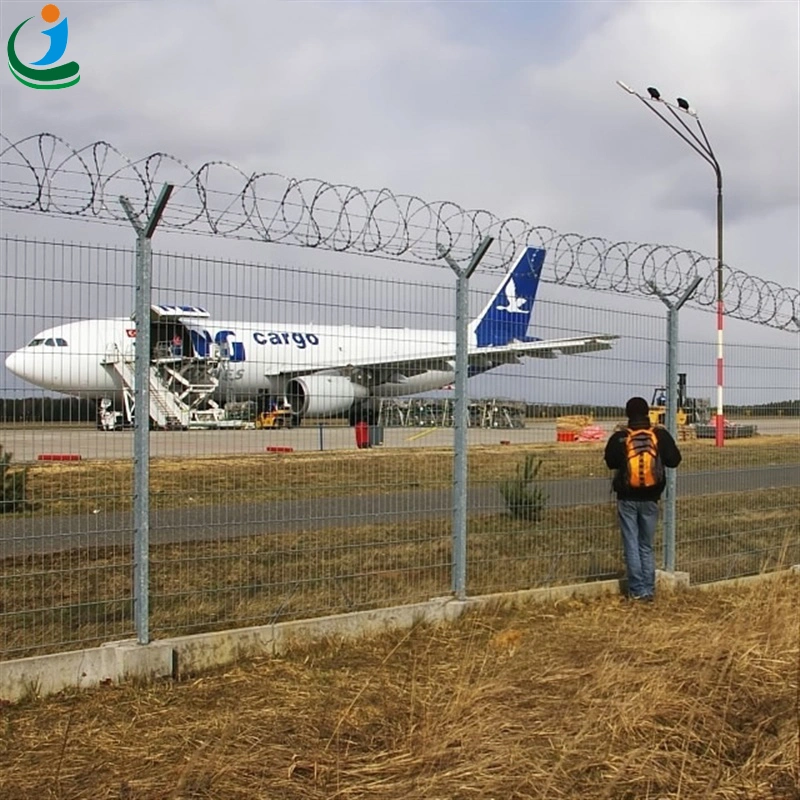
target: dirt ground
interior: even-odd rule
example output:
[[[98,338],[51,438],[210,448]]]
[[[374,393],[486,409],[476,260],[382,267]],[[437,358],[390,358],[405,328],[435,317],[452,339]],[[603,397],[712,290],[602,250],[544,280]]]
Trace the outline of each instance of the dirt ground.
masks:
[[[470,615],[449,626],[423,626],[356,642],[327,641],[277,657],[253,660],[213,674],[144,686],[113,686],[41,700],[34,698],[0,709],[0,797],[4,800],[195,800],[352,800],[363,798],[417,800],[578,800],[800,800],[800,577],[796,574],[750,586],[660,596],[654,604],[637,604],[615,598],[496,609]]]

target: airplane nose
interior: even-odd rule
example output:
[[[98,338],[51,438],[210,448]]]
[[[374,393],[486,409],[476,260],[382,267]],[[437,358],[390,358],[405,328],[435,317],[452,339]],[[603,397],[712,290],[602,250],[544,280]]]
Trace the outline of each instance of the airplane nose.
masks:
[[[5,359],[5,366],[10,372],[19,377],[24,378],[23,369],[23,354],[19,351],[14,351]]]

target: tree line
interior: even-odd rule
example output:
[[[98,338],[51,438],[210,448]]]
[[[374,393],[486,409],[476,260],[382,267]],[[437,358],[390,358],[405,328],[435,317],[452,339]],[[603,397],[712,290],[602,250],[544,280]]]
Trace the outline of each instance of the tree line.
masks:
[[[41,397],[9,398],[0,398],[0,424],[43,422],[74,423],[95,422],[97,414],[97,402],[89,399]]]
[[[95,422],[97,414],[96,400],[36,396],[21,398],[0,398],[0,424],[31,423],[80,423]],[[529,419],[554,419],[560,416],[585,415],[601,419],[611,419],[624,417],[624,407],[612,405],[525,403],[525,416]],[[800,417],[800,400],[787,400],[754,405],[725,405],[725,415],[731,417]]]

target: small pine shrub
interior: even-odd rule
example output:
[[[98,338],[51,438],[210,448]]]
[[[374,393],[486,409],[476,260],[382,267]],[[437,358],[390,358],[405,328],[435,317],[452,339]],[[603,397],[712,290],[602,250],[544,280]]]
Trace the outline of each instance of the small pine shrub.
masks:
[[[505,501],[509,511],[514,518],[538,523],[543,517],[548,496],[542,487],[535,482],[542,463],[541,459],[534,464],[535,454],[527,454],[523,463],[516,466],[516,477],[502,482],[499,486],[499,490]]]
[[[12,470],[10,466],[12,454],[4,451],[0,444],[0,513],[12,513],[25,510],[27,506],[25,498],[26,469]]]

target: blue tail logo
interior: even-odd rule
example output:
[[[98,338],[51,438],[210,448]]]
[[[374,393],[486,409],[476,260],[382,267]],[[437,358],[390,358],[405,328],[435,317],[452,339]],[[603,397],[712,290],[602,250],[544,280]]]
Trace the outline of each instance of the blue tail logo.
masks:
[[[512,341],[525,341],[545,256],[545,249],[528,247],[519,254],[513,266],[483,311],[471,325],[478,346],[504,345]]]

